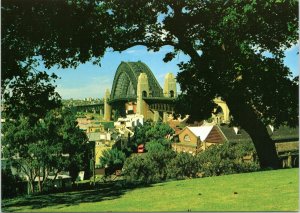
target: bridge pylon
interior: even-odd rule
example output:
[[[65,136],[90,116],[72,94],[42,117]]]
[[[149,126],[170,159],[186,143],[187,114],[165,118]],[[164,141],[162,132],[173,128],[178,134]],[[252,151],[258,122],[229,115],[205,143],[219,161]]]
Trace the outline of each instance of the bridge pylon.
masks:
[[[137,114],[143,115],[145,119],[146,117],[147,119],[147,114],[148,108],[147,110],[147,105],[143,99],[144,97],[148,97],[150,92],[149,87],[148,77],[146,73],[141,73],[138,78],[137,89]]]
[[[173,74],[174,73],[168,73],[165,75],[164,86],[163,91],[164,97],[168,97],[170,98],[177,97],[177,93],[176,80]]]
[[[105,95],[104,98],[104,120],[106,121],[110,121],[111,119],[111,107],[108,102],[110,97],[110,94],[109,89],[106,89]]]

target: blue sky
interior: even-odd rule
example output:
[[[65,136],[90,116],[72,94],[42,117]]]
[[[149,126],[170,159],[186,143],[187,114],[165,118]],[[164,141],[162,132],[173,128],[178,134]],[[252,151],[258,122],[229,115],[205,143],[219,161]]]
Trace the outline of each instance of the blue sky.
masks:
[[[165,73],[172,72],[176,76],[179,70],[177,64],[182,61],[186,61],[190,58],[182,53],[181,53],[175,58],[171,62],[165,63],[162,60],[167,52],[173,49],[171,46],[165,46],[157,52],[148,52],[145,46],[135,46],[120,53],[111,51],[107,52],[101,60],[101,67],[97,65],[94,65],[90,62],[80,65],[75,69],[58,69],[54,67],[47,71],[50,73],[55,72],[61,79],[57,80],[56,84],[57,86],[57,90],[63,99],[67,99],[71,98],[76,99],[81,99],[90,97],[95,98],[102,98],[106,89],[111,90],[113,79],[117,68],[121,61],[137,61],[139,60],[145,63],[153,72],[161,86],[163,86]],[[286,65],[290,68],[294,76],[299,75],[299,65],[297,52],[299,51],[299,44],[289,49],[285,52],[286,57],[284,61]],[[40,66],[38,70],[45,70],[44,66]]]

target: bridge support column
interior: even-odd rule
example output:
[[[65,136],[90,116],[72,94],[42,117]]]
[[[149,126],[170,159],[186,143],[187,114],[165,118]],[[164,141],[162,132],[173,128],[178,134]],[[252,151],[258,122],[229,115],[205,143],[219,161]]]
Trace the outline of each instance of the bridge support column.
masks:
[[[111,119],[111,109],[112,111],[111,107],[108,102],[109,101],[110,93],[108,89],[107,89],[105,93],[104,102],[104,120],[106,121],[110,121]]]
[[[177,97],[177,93],[176,80],[173,74],[171,73],[167,73],[165,76],[164,86],[163,91],[164,97],[169,97],[174,98],[172,97]]]
[[[165,124],[168,120],[168,113],[167,112],[163,112],[163,121]]]
[[[146,118],[147,120],[147,115],[146,104],[144,100],[143,101],[143,97],[147,97],[149,94],[149,84],[147,75],[145,73],[141,73],[138,78],[137,91],[137,114],[143,115],[145,120]]]
[[[220,98],[216,98],[215,100],[214,98],[214,102],[219,106],[220,106],[223,112],[223,120],[222,122],[226,123],[230,122],[230,111],[226,103],[227,102],[222,101]]]
[[[160,118],[159,113],[158,111],[154,111],[153,121],[156,122],[160,121],[159,120],[159,116]]]

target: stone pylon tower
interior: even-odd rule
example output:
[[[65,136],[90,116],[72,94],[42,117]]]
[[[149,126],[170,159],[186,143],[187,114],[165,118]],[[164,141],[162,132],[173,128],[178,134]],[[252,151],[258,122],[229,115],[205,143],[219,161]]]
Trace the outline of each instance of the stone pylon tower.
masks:
[[[145,119],[147,116],[147,111],[146,107],[147,107],[145,102],[143,99],[143,97],[148,97],[150,92],[149,87],[148,77],[147,77],[146,73],[141,73],[138,78],[137,91],[137,109],[136,113],[144,116]]]
[[[163,91],[164,97],[177,97],[177,93],[176,80],[173,74],[171,73],[167,73],[165,76],[164,86]]]
[[[108,102],[110,98],[110,94],[109,89],[106,89],[105,95],[104,98],[104,120],[106,121],[110,121],[111,119],[111,107]]]

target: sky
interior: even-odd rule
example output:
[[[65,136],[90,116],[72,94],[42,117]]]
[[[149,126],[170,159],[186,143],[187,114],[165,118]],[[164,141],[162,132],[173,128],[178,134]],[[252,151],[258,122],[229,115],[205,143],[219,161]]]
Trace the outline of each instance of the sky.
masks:
[[[80,65],[75,69],[67,68],[69,69],[58,69],[54,67],[46,71],[49,73],[53,72],[61,78],[56,81],[57,88],[56,89],[63,99],[82,99],[91,97],[92,98],[103,98],[106,89],[112,90],[111,89],[113,81],[117,68],[122,61],[129,62],[135,62],[139,60],[145,63],[151,70],[162,87],[163,89],[164,77],[168,72],[172,72],[176,76],[179,70],[177,64],[183,61],[189,60],[189,56],[180,53],[172,61],[167,63],[163,62],[163,59],[166,53],[173,50],[171,46],[164,46],[157,52],[148,52],[145,46],[135,46],[120,53],[116,52],[108,51],[101,60],[101,66],[97,65],[94,65],[90,62]],[[284,63],[289,67],[293,74],[295,76],[299,75],[299,60],[298,62],[299,42],[298,44],[285,51],[285,56]],[[47,70],[42,65],[37,69],[42,70]],[[179,85],[176,90],[180,90]]]

